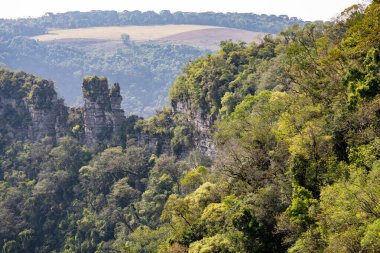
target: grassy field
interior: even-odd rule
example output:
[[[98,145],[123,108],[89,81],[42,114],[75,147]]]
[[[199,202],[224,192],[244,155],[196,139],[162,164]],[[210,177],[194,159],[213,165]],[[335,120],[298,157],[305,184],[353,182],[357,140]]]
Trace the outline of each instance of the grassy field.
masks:
[[[149,41],[154,42],[172,44],[183,44],[211,50],[217,50],[220,42],[224,40],[241,41],[249,42],[254,41],[259,42],[266,34],[237,29],[210,26],[192,25],[159,25],[155,26],[134,26],[112,27],[96,27],[76,29],[51,29],[48,34],[32,37],[36,40],[47,43],[68,43],[74,46],[89,46],[102,43],[102,46],[110,45],[115,46],[115,43],[121,43],[121,34],[128,34],[131,40],[137,42],[145,42]]]
[[[120,40],[120,36],[123,34],[128,34],[132,40],[136,41],[140,41],[157,40],[165,37],[174,35],[180,33],[214,28],[218,27],[207,26],[193,25],[161,25],[159,26],[134,26],[112,27],[95,27],[76,29],[58,29],[50,30],[48,34],[34,37],[36,39],[43,42],[55,40],[68,39],[79,39],[106,40],[110,41]]]
[[[251,41],[259,42],[263,39],[266,34],[262,33],[253,32],[239,29],[227,28],[207,28],[209,29],[196,30],[184,32],[172,35],[159,39],[158,41],[166,43],[175,44],[182,44],[191,45],[196,47],[209,49],[212,50],[218,50],[221,41],[230,40],[235,41],[253,42]]]

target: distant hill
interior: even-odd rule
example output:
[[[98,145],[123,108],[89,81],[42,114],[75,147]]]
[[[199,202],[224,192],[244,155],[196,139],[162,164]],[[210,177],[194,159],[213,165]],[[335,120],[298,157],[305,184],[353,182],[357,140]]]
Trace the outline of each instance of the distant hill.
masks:
[[[56,83],[58,93],[70,106],[82,104],[80,85],[82,78],[87,75],[103,75],[108,77],[111,82],[119,82],[124,99],[122,105],[127,114],[136,114],[146,117],[152,115],[167,102],[167,93],[173,82],[184,66],[199,57],[218,50],[220,42],[228,40],[249,42],[260,41],[268,33],[274,34],[293,24],[306,24],[302,20],[285,16],[261,15],[250,13],[218,13],[210,12],[202,13],[161,11],[161,13],[133,11],[93,11],[89,12],[46,13],[43,17],[12,20],[0,20],[0,65],[15,70],[22,70],[51,79]],[[129,39],[131,43],[122,43],[121,35]]]
[[[170,44],[187,45],[215,51],[218,50],[220,42],[226,40],[249,42],[260,42],[266,34],[239,29],[212,26],[192,25],[155,25],[153,26],[127,26],[95,27],[71,29],[51,29],[47,34],[31,37],[38,41],[48,43],[63,43],[70,46],[79,47],[99,45],[104,46],[105,43],[114,43],[114,47],[118,44],[122,43],[121,38],[122,34],[127,34],[131,41],[139,43],[154,42]]]
[[[36,36],[34,38],[40,41],[47,41],[63,39],[93,39],[119,41],[122,34],[128,34],[131,40],[142,42],[143,41],[155,40],[159,39],[163,37],[174,35],[179,33],[206,29],[217,28],[213,26],[189,25],[152,25],[150,26],[111,26],[91,27],[72,29],[50,29],[48,34]]]
[[[31,18],[12,20],[0,19],[0,30],[9,32],[12,31],[14,36],[23,34],[34,35],[46,33],[48,28],[74,28],[120,26],[125,26],[138,25],[136,26],[149,25],[182,24],[201,25],[224,27],[242,29],[256,32],[273,33],[277,33],[294,24],[304,25],[307,21],[285,15],[279,15],[281,16],[250,13],[226,13],[204,12],[200,13],[190,12],[182,12],[180,11],[172,13],[168,10],[164,10],[158,13],[151,11],[144,12],[138,11],[124,11],[120,12],[114,11],[95,11],[83,12],[75,11],[63,13],[47,13],[43,16],[38,18]]]

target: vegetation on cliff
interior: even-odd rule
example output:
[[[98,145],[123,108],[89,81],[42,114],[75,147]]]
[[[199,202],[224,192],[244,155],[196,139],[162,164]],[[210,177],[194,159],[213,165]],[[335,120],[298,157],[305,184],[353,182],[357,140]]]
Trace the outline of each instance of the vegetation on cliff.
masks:
[[[341,17],[331,24],[309,24],[303,27],[294,26],[283,31],[278,39],[267,37],[262,45],[224,43],[218,53],[197,60],[186,68],[176,81],[171,91],[171,107],[146,120],[133,116],[125,120],[126,137],[124,147],[112,146],[91,153],[75,136],[61,138],[56,146],[46,139],[35,142],[14,142],[1,149],[0,194],[0,244],[4,252],[175,252],[179,253],[226,252],[377,252],[380,246],[380,162],[380,98],[379,94],[380,66],[379,48],[380,3],[374,0],[368,7],[354,6],[342,13]],[[198,149],[201,134],[210,138],[215,145],[212,159]],[[79,111],[72,116],[72,122],[79,119]]]

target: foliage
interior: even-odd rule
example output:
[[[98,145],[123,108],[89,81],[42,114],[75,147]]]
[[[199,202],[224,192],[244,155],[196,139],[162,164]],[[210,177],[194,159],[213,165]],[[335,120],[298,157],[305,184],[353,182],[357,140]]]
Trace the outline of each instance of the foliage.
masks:
[[[48,83],[21,72],[16,73],[0,70],[0,118],[2,122],[0,160],[0,248],[5,252],[248,252],[378,252],[380,237],[380,120],[378,28],[379,1],[374,1],[366,8],[357,6],[347,10],[335,21],[327,24],[317,23],[304,26],[294,26],[284,31],[281,39],[266,37],[261,45],[224,42],[219,52],[199,59],[188,65],[175,83],[171,92],[172,106],[147,119],[131,116],[125,123],[126,139],[125,147],[113,147],[111,142],[107,149],[92,153],[78,141],[83,122],[80,109],[74,111],[68,121],[75,137],[64,137],[55,144],[47,138],[34,142],[18,139],[8,133],[9,125],[16,125],[18,117],[5,98],[33,99],[52,89]],[[215,145],[214,155],[210,161],[198,145],[200,141],[199,129],[205,125]],[[170,18],[171,13],[163,12],[162,16]]]
[[[257,66],[268,63],[276,54],[274,51],[275,46],[281,41],[267,36],[261,45],[252,44],[248,46],[243,43],[236,44],[231,42],[222,42],[220,51],[216,54],[200,58],[184,69],[184,73],[177,78],[170,92],[170,97],[174,105],[187,99],[195,110],[199,110],[203,117],[215,120],[218,114],[227,115],[232,112],[234,106],[243,100],[246,95],[254,93],[259,85],[260,77],[266,73],[261,72],[257,73]],[[287,85],[282,82],[277,85]]]
[[[125,45],[130,46],[132,42],[131,41],[130,36],[127,34],[123,34],[122,33],[121,38],[122,41]]]

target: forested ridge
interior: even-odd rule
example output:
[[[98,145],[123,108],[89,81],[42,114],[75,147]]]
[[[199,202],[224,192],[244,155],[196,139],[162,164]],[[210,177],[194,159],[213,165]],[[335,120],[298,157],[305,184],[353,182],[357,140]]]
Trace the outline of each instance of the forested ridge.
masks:
[[[99,11],[83,12],[75,11],[63,13],[46,13],[43,17],[33,18],[5,19],[0,19],[0,31],[4,32],[1,37],[21,35],[26,35],[28,36],[42,34],[46,33],[48,28],[77,28],[103,26],[147,25],[180,24],[208,25],[225,27],[236,28],[258,32],[276,33],[293,24],[302,24],[307,23],[295,17],[289,17],[285,15],[276,16],[272,15],[249,13],[225,13],[205,12],[201,13],[191,12],[182,12],[180,11],[172,13],[168,10],[164,10],[158,13],[153,11],[142,12],[140,11],[125,11],[120,12],[114,11]]]
[[[189,64],[177,78],[170,92],[171,105],[146,120],[133,115],[127,118],[119,135],[122,144],[118,147],[112,143],[95,149],[84,145],[76,130],[84,128],[75,108],[67,116],[72,131],[53,144],[48,137],[34,142],[12,138],[10,124],[18,121],[21,111],[13,110],[11,103],[0,109],[0,116],[6,120],[0,127],[0,245],[4,252],[173,252],[181,253],[242,252],[379,252],[380,240],[380,2],[376,0],[367,6],[356,5],[347,9],[333,22],[290,26],[275,37],[267,36],[261,44],[222,42],[219,52],[202,57]],[[0,97],[12,96],[44,104],[40,97],[50,97],[52,84],[26,74],[1,70],[0,75]]]

